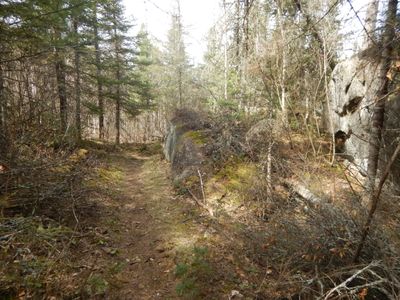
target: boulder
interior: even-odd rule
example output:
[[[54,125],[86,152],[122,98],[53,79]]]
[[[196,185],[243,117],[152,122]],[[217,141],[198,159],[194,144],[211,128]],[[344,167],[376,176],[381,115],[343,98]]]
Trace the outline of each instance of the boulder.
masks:
[[[332,121],[332,133],[336,135],[341,134],[348,135],[342,150],[345,157],[354,162],[361,173],[365,173],[367,169],[368,159],[368,143],[374,102],[376,95],[380,88],[379,71],[379,65],[366,58],[362,58],[355,56],[338,64],[333,71],[329,87],[329,105],[326,116],[327,122]],[[392,101],[388,101],[385,119],[385,126],[387,130],[384,138],[390,142],[391,137],[390,128],[399,128],[400,120],[399,121],[400,106],[397,98]]]
[[[198,180],[198,174],[202,169],[206,161],[206,157],[204,153],[204,147],[207,141],[204,131],[204,125],[205,123],[200,114],[189,110],[178,110],[175,114],[170,123],[164,146],[164,153],[166,160],[171,163],[172,174],[175,185],[185,185],[189,179]]]

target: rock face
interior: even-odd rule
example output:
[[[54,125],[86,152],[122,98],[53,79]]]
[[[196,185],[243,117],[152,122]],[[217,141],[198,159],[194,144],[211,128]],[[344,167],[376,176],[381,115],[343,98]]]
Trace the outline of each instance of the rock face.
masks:
[[[198,178],[198,173],[202,168],[206,159],[205,158],[203,146],[206,142],[206,138],[203,133],[204,122],[199,114],[195,112],[187,110],[178,110],[172,120],[171,120],[169,129],[164,146],[164,153],[165,157],[171,164],[172,174],[175,185],[180,185],[192,177]]]
[[[176,145],[177,143],[177,134],[176,127],[174,124],[170,124],[170,126],[167,135],[164,145],[164,154],[167,161],[172,162],[174,157]]]
[[[379,66],[375,63],[370,62],[366,59],[361,59],[356,56],[338,64],[334,69],[329,87],[330,94],[327,112],[327,124],[331,119],[333,132],[335,135],[348,135],[349,137],[345,142],[342,149],[345,155],[348,159],[353,161],[360,171],[365,172],[367,168],[368,156],[368,142],[374,101],[377,93],[380,87],[379,72]],[[386,129],[399,128],[400,121],[399,119],[400,107],[398,99],[393,99],[393,101],[388,101],[385,120],[385,125]],[[390,130],[386,130],[385,139],[390,142]]]

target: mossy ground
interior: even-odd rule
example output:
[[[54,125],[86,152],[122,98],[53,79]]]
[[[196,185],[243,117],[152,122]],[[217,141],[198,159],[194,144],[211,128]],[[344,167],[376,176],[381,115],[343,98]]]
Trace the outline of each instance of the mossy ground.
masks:
[[[185,138],[189,138],[196,144],[200,146],[204,145],[207,143],[208,139],[205,132],[201,130],[189,130],[191,131],[187,131],[183,136]]]
[[[238,160],[237,161],[229,162],[224,165],[222,169],[221,169],[214,175],[212,179],[222,182],[228,190],[235,191],[242,191],[248,187],[253,182],[255,177],[257,174],[257,167],[255,163]]]

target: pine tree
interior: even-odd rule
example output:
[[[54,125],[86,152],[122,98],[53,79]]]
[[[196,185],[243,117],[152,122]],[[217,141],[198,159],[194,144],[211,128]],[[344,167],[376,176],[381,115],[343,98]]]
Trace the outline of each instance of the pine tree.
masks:
[[[137,76],[137,87],[136,91],[140,96],[141,100],[145,103],[148,108],[151,106],[151,101],[155,98],[153,91],[152,76],[150,68],[155,62],[153,55],[154,51],[153,46],[150,40],[149,35],[143,24],[137,36],[137,44],[136,42],[138,52],[136,60],[137,66],[137,71],[133,76]]]
[[[113,0],[108,3],[104,12],[104,20],[107,37],[105,41],[109,44],[110,52],[107,58],[108,62],[107,63],[109,68],[111,80],[108,81],[109,87],[109,98],[113,100],[115,104],[115,118],[114,122],[115,130],[115,143],[120,145],[121,137],[121,112],[125,105],[129,96],[127,86],[131,84],[130,80],[127,75],[128,73],[128,69],[132,66],[134,54],[132,51],[131,39],[127,35],[130,26],[123,17],[123,7],[120,0]]]

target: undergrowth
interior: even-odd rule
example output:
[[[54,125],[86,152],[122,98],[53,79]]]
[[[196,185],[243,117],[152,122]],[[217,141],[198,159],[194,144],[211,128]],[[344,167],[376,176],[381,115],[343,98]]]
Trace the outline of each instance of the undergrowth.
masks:
[[[40,299],[44,297],[85,297],[86,292],[83,288],[85,281],[77,280],[76,275],[81,272],[73,267],[74,259],[82,246],[81,237],[84,230],[84,221],[87,216],[93,214],[93,208],[94,204],[89,201],[90,189],[90,178],[95,175],[93,171],[96,164],[96,158],[86,148],[64,148],[56,151],[52,148],[38,147],[34,149],[25,151],[11,161],[6,162],[8,168],[0,174],[0,208],[1,212],[0,225],[0,289],[0,299],[11,299],[17,298],[32,299]]]
[[[175,268],[175,276],[180,280],[176,287],[176,291],[178,295],[186,299],[199,299],[203,296],[206,291],[202,290],[212,281],[212,276],[214,272],[208,258],[209,254],[209,250],[205,247],[194,247],[188,257],[185,261],[177,264]]]
[[[249,119],[220,116],[209,120],[207,144],[203,146],[209,169],[203,168],[205,197],[196,197],[214,210],[214,216],[225,225],[232,223],[236,233],[258,237],[249,239],[246,251],[252,255],[257,273],[264,274],[262,280],[252,292],[262,299],[397,299],[400,294],[400,254],[393,230],[399,227],[398,219],[392,215],[388,218],[378,213],[359,262],[353,262],[368,209],[360,204],[359,200],[363,192],[362,185],[342,166],[342,158],[338,157],[333,166],[329,161],[329,136],[306,136],[300,123],[292,124],[289,131],[267,119],[257,122],[257,118]],[[176,267],[180,279],[179,292],[194,297],[197,287],[197,277],[190,272],[194,267],[188,262]],[[202,188],[200,178],[195,174],[185,182],[193,190]],[[392,211],[398,211],[398,205],[394,208],[394,197],[391,198],[389,207],[393,207]],[[300,193],[293,182],[299,186],[305,193]],[[240,237],[238,243],[246,237]]]

